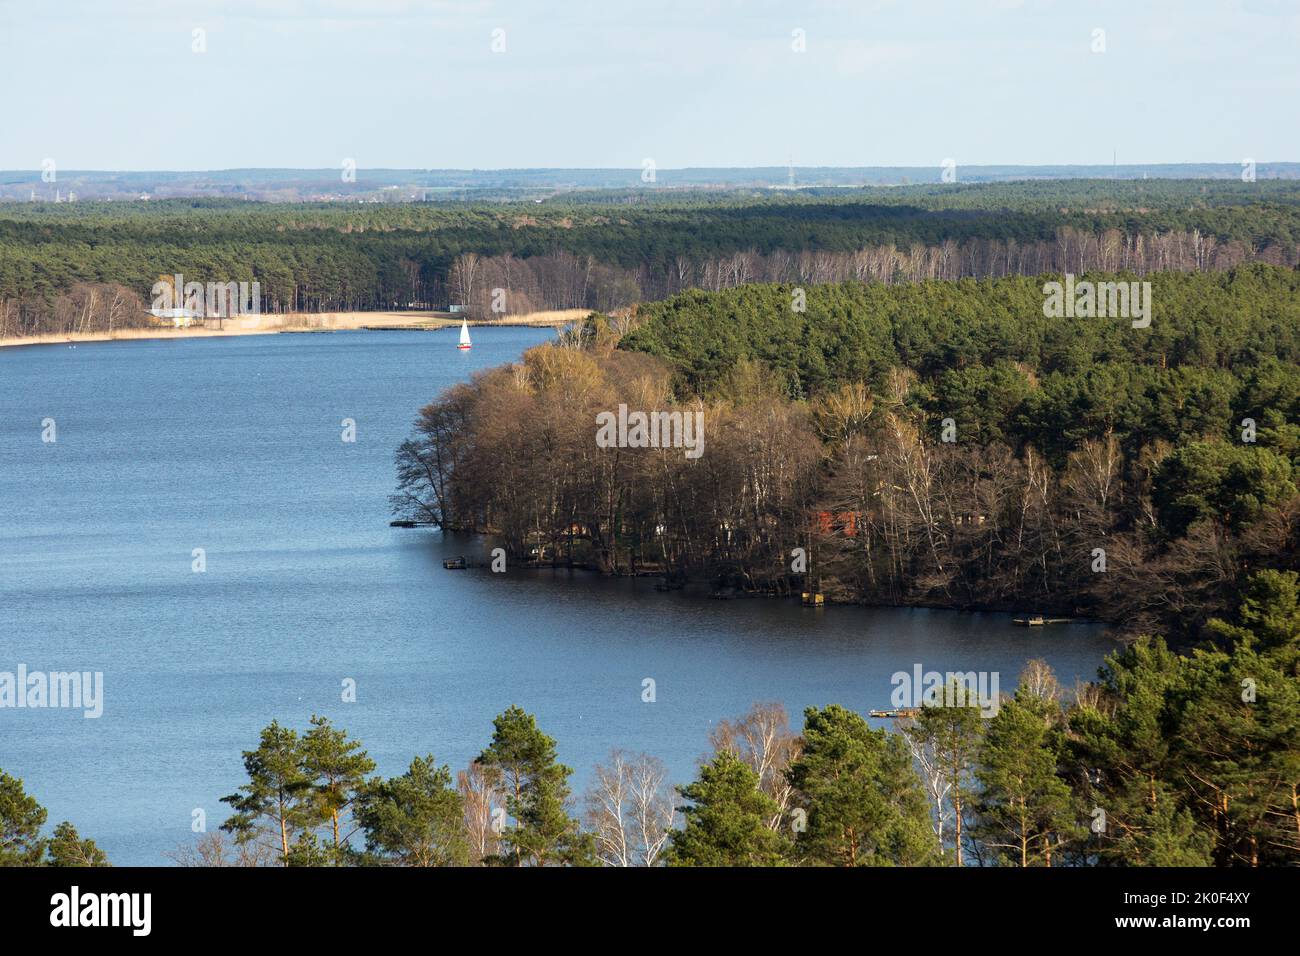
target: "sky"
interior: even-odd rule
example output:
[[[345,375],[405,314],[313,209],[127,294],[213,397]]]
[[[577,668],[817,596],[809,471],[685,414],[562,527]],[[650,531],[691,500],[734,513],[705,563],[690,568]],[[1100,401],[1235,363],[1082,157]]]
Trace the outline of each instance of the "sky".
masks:
[[[1300,161],[1300,0],[851,0],[844,2],[737,0],[0,0],[0,168],[31,170],[52,158],[60,169],[187,170],[263,167],[335,168],[350,158],[361,168],[641,167],[647,158],[659,167],[820,166],[1047,164]]]

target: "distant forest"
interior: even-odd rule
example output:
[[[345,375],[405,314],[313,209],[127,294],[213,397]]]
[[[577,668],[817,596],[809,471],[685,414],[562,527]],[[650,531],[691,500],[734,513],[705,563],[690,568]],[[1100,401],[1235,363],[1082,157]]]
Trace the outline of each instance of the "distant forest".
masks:
[[[888,186],[941,182],[943,166],[835,167],[699,167],[655,169],[653,180],[647,182],[645,168],[529,168],[492,170],[351,168],[341,165],[323,169],[266,168],[195,171],[107,171],[58,169],[52,182],[44,170],[0,170],[0,201],[49,201],[74,195],[84,200],[228,198],[268,202],[357,201],[395,203],[447,199],[486,201],[532,199],[578,190],[660,191],[788,188],[792,177],[798,188]],[[963,184],[1034,180],[1119,179],[1239,179],[1244,169],[1240,163],[1029,165],[962,165],[958,176]],[[1300,179],[1300,162],[1262,162],[1254,167],[1259,179]]]
[[[1251,570],[1300,570],[1300,271],[1256,264],[1220,273],[1153,273],[1151,327],[1136,330],[1127,319],[1046,318],[1041,276],[906,284],[755,285],[717,292],[689,291],[617,319],[593,314],[584,328],[452,389],[422,411],[413,436],[399,451],[399,512],[446,527],[496,533],[516,559],[587,565],[612,573],[652,572],[742,592],[820,590],[833,600],[1083,614],[1110,620],[1125,634],[1159,633],[1181,643],[1199,638],[1208,619],[1234,608]],[[619,407],[700,413],[706,438],[703,456],[693,461],[679,448],[601,448],[595,442],[597,414]]]
[[[755,282],[818,284],[850,280],[885,283],[1091,270],[1132,272],[1222,270],[1253,262],[1293,267],[1300,261],[1300,180],[1080,180],[785,191],[623,190],[560,194],[525,202],[480,202],[267,204],[225,200],[0,204],[0,336],[87,331],[146,324],[149,290],[160,276],[178,273],[198,282],[259,281],[265,313],[442,308],[456,302],[481,319],[542,309],[585,308],[608,312],[694,288],[716,291]]]

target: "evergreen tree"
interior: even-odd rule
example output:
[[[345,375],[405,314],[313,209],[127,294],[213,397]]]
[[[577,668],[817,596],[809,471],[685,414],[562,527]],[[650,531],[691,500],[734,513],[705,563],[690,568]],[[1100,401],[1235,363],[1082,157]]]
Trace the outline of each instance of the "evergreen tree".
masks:
[[[1296,573],[1265,571],[1251,576],[1234,623],[1212,620],[1210,630],[1231,644],[1231,653],[1198,650],[1191,659],[1183,720],[1175,740],[1184,775],[1194,796],[1194,808],[1218,836],[1214,859],[1221,865],[1294,864],[1300,860],[1300,700],[1300,616]]]
[[[1300,576],[1296,572],[1267,569],[1251,575],[1242,596],[1235,625],[1221,619],[1211,621],[1209,629],[1213,633],[1231,642],[1232,646],[1239,649],[1251,649],[1274,656],[1278,667],[1285,672],[1293,669],[1300,655]]]
[[[437,766],[432,755],[414,758],[406,774],[386,780],[373,782],[365,789],[358,802],[357,817],[365,832],[367,851],[382,861],[404,866],[447,866],[466,865],[469,861],[469,845],[464,826],[464,802],[454,783],[448,766]]]
[[[967,839],[966,822],[976,797],[972,770],[978,756],[984,721],[977,706],[929,706],[921,708],[913,723],[904,730],[914,749],[923,756],[926,772],[933,773],[938,781],[936,819],[944,820],[950,812],[953,823],[953,864],[959,867],[964,864],[964,844]],[[959,701],[955,686],[949,685],[947,701]],[[941,845],[941,852],[946,853],[946,847]]]
[[[807,813],[806,828],[797,835],[796,849],[802,857],[817,863],[836,866],[923,865],[937,861],[938,841],[930,821],[929,806],[904,740],[883,730],[872,730],[861,715],[837,705],[806,709],[802,751],[787,772]]]
[[[760,791],[757,773],[734,753],[725,749],[701,767],[699,780],[676,789],[690,803],[680,808],[685,825],[672,833],[672,844],[665,857],[667,866],[781,866],[790,844],[781,832],[769,829],[765,822],[779,812],[775,801]]]
[[[47,865],[58,867],[106,867],[110,865],[104,852],[90,839],[81,839],[75,827],[71,823],[64,821],[57,826],[47,846],[48,856]]]
[[[1182,806],[1173,788],[1157,782],[1155,789],[1155,800],[1134,803],[1132,813],[1124,819],[1122,826],[1105,853],[1099,854],[1100,862],[1120,862],[1125,865],[1157,867],[1203,867],[1212,865],[1213,835],[1200,825],[1192,813]],[[1114,831],[1115,825],[1108,815],[1106,834],[1098,834],[1099,839]]]
[[[243,762],[249,781],[235,793],[221,798],[222,802],[229,803],[235,812],[220,828],[234,835],[238,843],[267,839],[274,846],[284,865],[288,865],[291,848],[297,843],[300,832],[312,824],[316,813],[311,801],[312,779],[303,768],[301,742],[296,732],[273,721],[261,734],[258,749],[243,752]]]
[[[40,835],[40,830],[47,818],[47,811],[32,797],[25,793],[22,780],[8,775],[0,769],[0,867],[29,866],[39,865],[45,851],[45,841]]]
[[[361,748],[361,742],[349,738],[346,732],[334,728],[326,717],[312,716],[311,729],[302,738],[300,746],[303,771],[312,784],[308,796],[320,820],[330,826],[332,852],[339,861],[345,853],[350,833],[341,832],[341,825],[345,824],[348,813],[365,782],[366,776],[375,769],[375,764]]]
[[[32,797],[25,793],[22,780],[11,776],[0,770],[0,867],[49,866],[67,867],[88,866],[102,867],[110,865],[105,854],[89,839],[81,839],[74,826],[66,821],[59,824],[50,838],[42,837],[40,831],[47,818],[47,811]]]
[[[336,865],[341,855],[330,845],[323,845],[316,833],[309,829],[299,831],[295,840],[284,857],[284,866],[289,867],[305,867],[316,868]]]
[[[1079,834],[1080,828],[1074,818],[1070,790],[1057,773],[1057,736],[1050,721],[1052,704],[1019,690],[1013,699],[1003,702],[997,714],[988,721],[976,776],[981,786],[976,831],[979,840],[1002,864],[1017,866],[1049,865]]]
[[[1163,640],[1142,640],[1108,658],[1101,672],[1100,697],[1076,704],[1069,716],[1071,734],[1066,746],[1071,775],[1079,795],[1075,812],[1093,820],[1091,836],[1080,849],[1083,861],[1114,865],[1181,866],[1208,865],[1212,840],[1209,833],[1198,827],[1184,796],[1172,783],[1179,777],[1170,744],[1178,735],[1179,713],[1178,702],[1186,677],[1185,661],[1167,649]]]
[[[514,705],[494,719],[494,735],[491,743],[476,760],[506,793],[507,809],[516,825],[503,834],[504,851],[499,862],[509,865],[590,865],[595,861],[592,837],[580,831],[578,822],[566,811],[570,793],[567,781],[573,770],[558,763],[555,741],[538,728],[534,717]]]
[[[1267,447],[1213,442],[1191,442],[1170,454],[1160,465],[1154,481],[1153,496],[1163,526],[1174,534],[1183,535],[1193,521],[1204,518],[1219,522],[1228,528],[1239,529],[1259,518],[1264,509],[1297,495],[1290,461]]]

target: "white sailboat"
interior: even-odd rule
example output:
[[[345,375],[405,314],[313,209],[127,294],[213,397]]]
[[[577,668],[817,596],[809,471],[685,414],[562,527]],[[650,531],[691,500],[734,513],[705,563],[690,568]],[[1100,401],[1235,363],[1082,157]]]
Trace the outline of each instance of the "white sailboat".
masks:
[[[466,319],[462,319],[462,326],[460,332],[458,350],[469,350],[472,345]]]

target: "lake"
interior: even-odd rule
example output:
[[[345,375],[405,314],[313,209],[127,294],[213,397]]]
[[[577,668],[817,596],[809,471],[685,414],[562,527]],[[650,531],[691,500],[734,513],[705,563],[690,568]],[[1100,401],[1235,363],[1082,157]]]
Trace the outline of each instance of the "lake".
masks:
[[[1098,626],[1080,623],[1033,629],[1012,627],[1009,615],[857,608],[808,609],[778,600],[713,601],[702,595],[655,592],[649,580],[608,580],[583,572],[442,570],[443,556],[486,553],[487,541],[388,526],[394,452],[421,406],[474,371],[507,362],[552,334],[551,330],[476,328],[471,353],[455,350],[455,331],[288,334],[181,341],[131,341],[0,349],[0,670],[103,672],[103,714],[87,720],[81,710],[0,708],[0,765],[50,810],[49,826],[68,818],[118,865],[165,864],[164,852],[192,839],[192,812],[202,808],[211,831],[227,816],[220,799],[244,782],[241,754],[272,719],[303,729],[312,713],[324,714],[362,740],[384,775],[401,773],[416,753],[462,768],[489,741],[492,717],[513,703],[535,713],[583,790],[593,764],[617,747],[660,756],[678,783],[690,781],[712,726],[762,700],[782,700],[796,720],[805,706],[838,703],[860,710],[889,706],[893,672],[913,669],[997,671],[1008,692],[1027,658],[1046,658],[1064,685],[1090,678],[1113,645]],[[655,702],[642,702],[643,679],[655,680]],[[342,702],[343,681],[355,680],[356,702]],[[345,418],[355,423],[355,443],[341,440]],[[207,570],[195,573],[195,549],[201,549]]]

